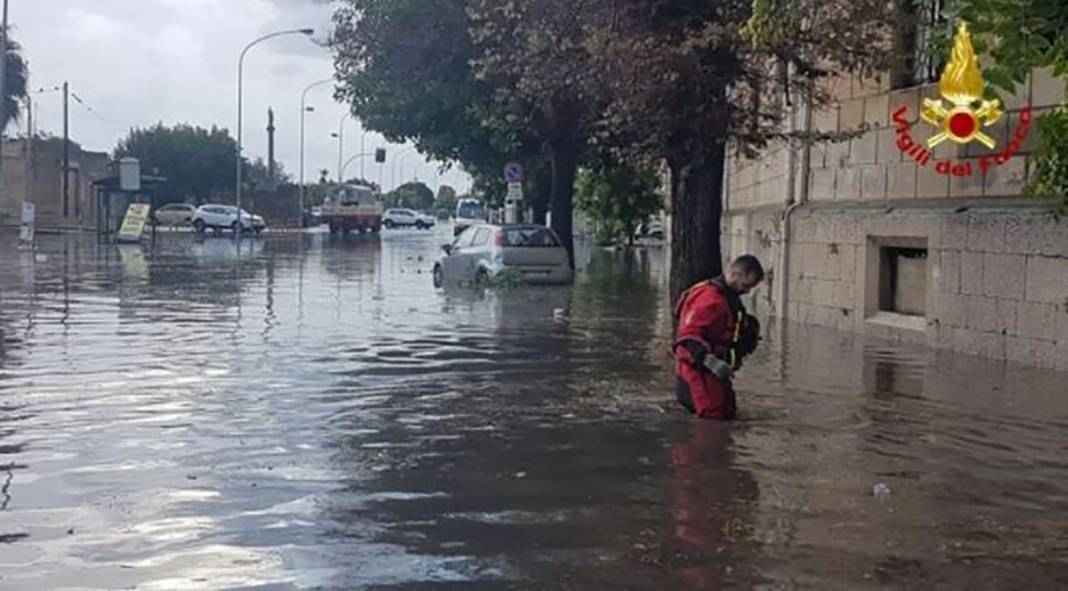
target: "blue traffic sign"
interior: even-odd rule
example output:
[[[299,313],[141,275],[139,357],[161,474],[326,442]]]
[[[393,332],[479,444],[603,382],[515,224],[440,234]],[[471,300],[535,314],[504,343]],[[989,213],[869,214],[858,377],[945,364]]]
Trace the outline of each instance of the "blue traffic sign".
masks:
[[[504,171],[505,181],[509,183],[517,183],[522,181],[523,172],[522,165],[516,162],[511,162],[506,165]]]

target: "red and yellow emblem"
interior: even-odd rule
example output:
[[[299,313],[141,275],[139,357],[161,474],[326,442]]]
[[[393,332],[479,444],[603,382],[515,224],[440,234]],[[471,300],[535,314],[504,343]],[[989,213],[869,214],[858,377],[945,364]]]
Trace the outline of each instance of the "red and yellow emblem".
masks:
[[[985,85],[966,25],[961,23],[955,37],[950,61],[946,66],[941,77],[939,87],[943,99],[924,99],[920,117],[930,125],[940,128],[940,132],[930,138],[926,143],[928,148],[932,148],[948,139],[959,144],[966,144],[977,140],[991,150],[996,146],[996,140],[981,130],[996,123],[1002,116],[1000,100],[981,100]],[[949,109],[945,105],[946,101],[950,104]]]

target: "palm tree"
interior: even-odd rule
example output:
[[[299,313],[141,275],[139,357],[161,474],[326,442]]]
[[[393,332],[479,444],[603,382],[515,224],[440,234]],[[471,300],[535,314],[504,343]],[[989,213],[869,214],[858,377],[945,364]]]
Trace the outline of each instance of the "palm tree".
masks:
[[[12,122],[18,120],[20,113],[20,105],[27,96],[28,74],[28,66],[21,53],[21,46],[10,38],[10,27],[8,31],[4,94],[4,121],[0,122],[4,129]]]

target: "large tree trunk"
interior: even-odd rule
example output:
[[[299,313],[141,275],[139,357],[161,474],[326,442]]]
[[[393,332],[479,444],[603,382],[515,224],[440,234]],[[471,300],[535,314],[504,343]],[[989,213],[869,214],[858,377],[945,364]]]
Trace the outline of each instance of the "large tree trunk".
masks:
[[[724,171],[725,147],[721,144],[713,146],[701,154],[680,154],[670,157],[668,162],[671,172],[671,204],[672,220],[670,293],[673,307],[682,292],[697,282],[717,276],[722,272],[721,247],[722,186]]]
[[[532,223],[540,225],[546,225],[547,215],[549,208],[552,185],[552,168],[543,163],[535,167],[531,167],[531,176],[530,185],[532,189],[531,204],[533,211],[533,218]]]
[[[550,199],[552,212],[551,221],[552,228],[557,234],[568,252],[570,264],[574,269],[573,210],[573,194],[577,171],[577,163],[578,149],[574,142],[565,140],[550,145],[552,168],[552,187]]]

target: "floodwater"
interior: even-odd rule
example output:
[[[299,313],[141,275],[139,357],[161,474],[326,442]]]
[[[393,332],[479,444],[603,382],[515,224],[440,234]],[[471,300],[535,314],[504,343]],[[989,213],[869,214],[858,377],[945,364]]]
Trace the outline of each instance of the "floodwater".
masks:
[[[433,234],[399,230],[378,238],[289,235],[240,243],[169,234],[153,247],[98,245],[91,236],[41,236],[37,254],[17,250],[13,233],[0,234],[0,589],[796,589],[1029,589],[1068,587],[1068,376],[793,326],[773,331],[738,383],[743,420],[730,425],[692,420],[673,409],[662,251],[593,255],[573,288],[516,290],[432,289],[429,265],[450,229]],[[876,483],[889,486],[889,495],[872,496]]]

